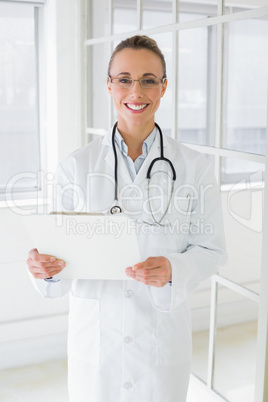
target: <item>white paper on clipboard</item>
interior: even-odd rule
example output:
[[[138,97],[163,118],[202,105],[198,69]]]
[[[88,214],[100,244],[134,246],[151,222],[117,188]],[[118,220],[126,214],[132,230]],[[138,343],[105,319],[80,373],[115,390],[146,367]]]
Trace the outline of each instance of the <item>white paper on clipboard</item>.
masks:
[[[125,273],[125,268],[129,267],[140,261],[139,251],[134,221],[123,215],[119,215],[107,216],[95,214],[90,215],[74,214],[55,214],[50,215],[34,215],[22,217],[25,229],[31,239],[33,247],[37,248],[39,253],[52,255],[66,262],[66,267],[54,278],[77,279],[99,279],[116,280],[129,279]]]

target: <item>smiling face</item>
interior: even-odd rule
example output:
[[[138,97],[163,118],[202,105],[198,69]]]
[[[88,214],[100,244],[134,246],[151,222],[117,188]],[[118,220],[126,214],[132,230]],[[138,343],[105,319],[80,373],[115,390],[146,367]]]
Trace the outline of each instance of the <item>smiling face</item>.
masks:
[[[153,130],[154,124],[154,116],[159,106],[161,98],[164,94],[167,86],[167,81],[156,88],[142,88],[139,82],[135,81],[131,88],[119,88],[107,80],[108,91],[112,95],[115,107],[118,113],[118,126],[119,130],[125,131],[129,132],[137,127],[148,134]],[[137,49],[125,48],[117,53],[113,59],[109,75],[113,78],[130,78],[134,80],[138,80],[144,78],[163,78],[163,69],[160,58],[156,54],[149,50],[145,49]]]

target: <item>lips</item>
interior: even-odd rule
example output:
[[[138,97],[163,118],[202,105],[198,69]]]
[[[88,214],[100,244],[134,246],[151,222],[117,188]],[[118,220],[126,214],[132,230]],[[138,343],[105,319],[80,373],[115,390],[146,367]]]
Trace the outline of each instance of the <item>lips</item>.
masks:
[[[134,112],[141,112],[146,109],[149,104],[143,103],[125,103],[125,106],[130,110]]]

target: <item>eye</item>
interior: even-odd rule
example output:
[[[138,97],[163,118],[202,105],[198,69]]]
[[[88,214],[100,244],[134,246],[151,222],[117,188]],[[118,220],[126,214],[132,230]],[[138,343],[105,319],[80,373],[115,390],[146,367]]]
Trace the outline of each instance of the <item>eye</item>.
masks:
[[[132,80],[127,78],[119,78],[119,83],[124,84],[131,84]]]
[[[158,83],[156,79],[152,78],[147,78],[149,79],[143,79],[142,82],[147,85],[153,85]]]

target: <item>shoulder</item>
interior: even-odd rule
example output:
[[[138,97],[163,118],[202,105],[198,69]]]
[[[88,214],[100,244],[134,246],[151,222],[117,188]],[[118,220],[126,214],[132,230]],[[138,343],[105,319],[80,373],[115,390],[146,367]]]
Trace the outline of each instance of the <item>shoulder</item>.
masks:
[[[74,151],[69,155],[68,155],[66,159],[78,159],[78,160],[84,157],[96,153],[94,152],[98,152],[104,147],[103,144],[103,136],[100,136],[84,146]]]
[[[210,163],[209,161],[204,154],[191,148],[181,143],[177,140],[173,138],[167,136],[166,135],[165,140],[169,148],[175,153],[177,157],[181,159],[186,163],[195,163],[198,165],[210,166]]]
[[[60,164],[65,165],[69,163],[75,163],[84,162],[91,159],[93,157],[95,157],[99,155],[101,151],[107,148],[103,143],[103,136],[100,136],[92,141],[88,144],[82,147],[75,150],[66,157]]]
[[[100,164],[100,161],[103,161],[107,152],[108,147],[103,144],[103,136],[101,136],[94,140],[85,146],[75,150],[60,162],[57,168],[57,175],[64,175],[70,178],[74,176],[79,173],[83,175],[84,173],[89,171],[93,169],[93,167]]]

